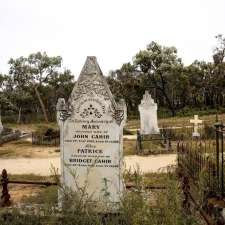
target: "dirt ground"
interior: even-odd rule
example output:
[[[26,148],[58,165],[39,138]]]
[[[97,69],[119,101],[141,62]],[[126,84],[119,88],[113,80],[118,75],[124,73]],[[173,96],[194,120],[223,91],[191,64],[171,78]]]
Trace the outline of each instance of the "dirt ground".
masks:
[[[0,146],[0,157],[1,159],[6,158],[14,158],[18,157],[27,158],[46,158],[59,156],[59,147],[57,146],[44,146],[32,145],[31,141],[26,139],[22,139],[20,140],[7,143],[6,143]]]
[[[10,184],[8,188],[9,190],[10,198],[12,206],[13,205],[21,203],[27,197],[36,196],[41,190],[41,188],[37,186],[33,185],[14,184]]]

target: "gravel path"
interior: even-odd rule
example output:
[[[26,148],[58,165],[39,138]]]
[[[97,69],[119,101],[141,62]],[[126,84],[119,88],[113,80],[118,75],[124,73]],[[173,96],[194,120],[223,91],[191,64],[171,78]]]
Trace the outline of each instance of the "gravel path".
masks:
[[[5,168],[9,173],[14,174],[33,174],[46,176],[51,174],[51,167],[60,169],[60,157],[53,157],[51,158],[27,158],[5,159],[0,159],[0,171]],[[158,172],[160,168],[165,167],[169,165],[176,165],[176,154],[163,154],[165,155],[149,156],[125,156],[125,165],[126,169],[130,168],[133,172],[139,166],[140,170],[144,173],[149,172]]]

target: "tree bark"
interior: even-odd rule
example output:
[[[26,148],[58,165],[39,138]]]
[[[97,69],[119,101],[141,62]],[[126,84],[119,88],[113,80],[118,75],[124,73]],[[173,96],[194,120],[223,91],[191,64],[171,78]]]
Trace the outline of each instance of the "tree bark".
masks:
[[[160,84],[159,86],[155,78],[153,76],[152,78],[150,74],[149,77],[151,77],[151,80],[155,86],[155,88],[159,90],[165,98],[166,100],[166,104],[171,112],[173,117],[176,115],[176,111],[172,101],[170,99],[167,93],[166,94],[166,89],[165,85],[166,83],[163,77],[163,74],[159,73],[160,79],[161,86]]]
[[[17,124],[20,124],[21,120],[21,106],[19,109],[18,115]]]
[[[35,93],[39,101],[43,114],[46,122],[49,122],[45,106],[41,98],[40,94],[38,90],[38,86],[35,85],[34,87]]]

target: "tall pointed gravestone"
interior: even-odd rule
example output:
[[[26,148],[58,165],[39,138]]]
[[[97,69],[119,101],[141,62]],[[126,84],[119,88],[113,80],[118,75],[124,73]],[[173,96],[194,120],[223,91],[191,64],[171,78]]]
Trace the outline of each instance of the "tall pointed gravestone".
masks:
[[[148,91],[145,91],[145,95],[144,93],[143,98],[141,101],[141,103],[139,106],[141,128],[140,132],[142,135],[146,135],[159,134],[159,131],[157,117],[157,105],[152,98]]]
[[[124,187],[122,175],[123,157],[123,148],[122,144],[123,138],[123,128],[126,118],[126,107],[124,101],[121,101],[117,104],[114,99],[105,80],[95,57],[87,57],[86,61],[69,99],[67,105],[64,99],[59,99],[57,106],[57,115],[61,136],[60,144],[61,152],[61,176],[63,184],[75,191],[83,189],[90,198],[98,204],[104,202],[103,200],[107,199],[107,203],[114,206],[120,202]]]

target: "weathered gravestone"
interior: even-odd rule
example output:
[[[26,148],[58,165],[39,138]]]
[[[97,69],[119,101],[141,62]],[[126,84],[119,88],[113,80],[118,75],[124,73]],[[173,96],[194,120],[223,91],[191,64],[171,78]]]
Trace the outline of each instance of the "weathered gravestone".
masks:
[[[61,144],[61,165],[62,181],[65,186],[69,187],[73,190],[78,191],[82,189],[95,201],[99,204],[105,201],[114,207],[119,204],[124,187],[122,175],[123,157],[123,128],[126,118],[126,107],[124,101],[116,103],[105,80],[95,57],[87,57],[85,64],[77,81],[67,104],[64,99],[59,99],[57,106],[57,112],[58,122],[60,126]]]
[[[139,106],[141,128],[140,133],[144,135],[158,134],[159,132],[157,117],[157,105],[152,98],[148,91],[145,91],[145,93],[142,100],[141,99],[141,103]]]

